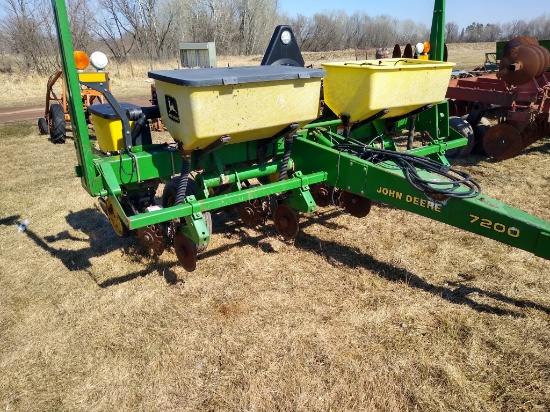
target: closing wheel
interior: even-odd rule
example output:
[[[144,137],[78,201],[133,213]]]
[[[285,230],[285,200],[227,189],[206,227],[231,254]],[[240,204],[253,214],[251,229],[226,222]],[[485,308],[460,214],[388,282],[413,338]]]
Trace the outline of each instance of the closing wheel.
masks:
[[[288,240],[295,239],[299,232],[299,220],[297,216],[294,212],[292,208],[287,205],[281,204],[275,210],[273,214],[273,218],[274,224],[279,234]]]
[[[322,207],[326,207],[332,204],[332,193],[335,189],[324,183],[318,183],[311,186],[310,191],[314,200],[318,206]]]
[[[189,238],[179,231],[174,237],[174,247],[176,255],[180,264],[186,271],[191,272],[196,269],[197,253],[197,249],[196,244],[192,242]]]
[[[157,257],[161,255],[165,249],[163,231],[161,224],[155,224],[148,226],[144,227],[137,230],[137,235],[141,243],[149,252],[153,256]]]
[[[107,199],[105,203],[105,211],[112,227],[116,234],[121,237],[128,237],[130,234],[130,232],[124,223],[116,212],[110,200],[111,199]]]
[[[514,127],[505,123],[501,123],[490,128],[486,133],[483,140],[483,147],[487,154],[492,157],[499,160],[503,160],[511,158],[517,155],[522,151],[523,147],[522,139],[519,131]]]
[[[449,117],[449,125],[453,130],[457,131],[460,135],[468,140],[467,145],[448,150],[444,153],[447,158],[459,158],[467,156],[471,153],[475,143],[475,137],[474,132],[471,125],[463,118],[457,117]]]
[[[176,198],[178,188],[180,180],[180,176],[176,176],[169,181],[165,186],[163,191],[162,200],[162,204],[163,208],[174,206]],[[197,191],[195,181],[189,177],[186,190],[186,196],[196,195]],[[208,231],[212,234],[212,217],[210,211],[205,211],[207,212],[203,212],[203,218],[207,227]],[[202,253],[208,246],[208,244],[196,246],[197,250],[197,253]]]
[[[65,143],[66,137],[66,129],[65,114],[63,109],[61,105],[57,104],[53,104],[50,106],[49,117],[49,129],[51,141],[54,143]]]
[[[370,213],[372,202],[371,198],[367,198],[348,192],[342,192],[341,201],[343,206],[348,213],[353,216],[359,218],[365,217]]]
[[[39,118],[38,121],[38,128],[41,135],[45,135],[49,134],[49,130],[48,123],[45,118]]]

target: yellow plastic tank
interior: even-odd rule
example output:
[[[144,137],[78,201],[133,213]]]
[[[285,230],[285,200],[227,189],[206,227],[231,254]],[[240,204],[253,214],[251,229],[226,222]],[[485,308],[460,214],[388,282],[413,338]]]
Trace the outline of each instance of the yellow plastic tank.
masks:
[[[87,107],[91,115],[99,150],[105,153],[121,150],[124,146],[123,137],[123,129],[122,122],[112,107],[108,104],[95,104]],[[138,106],[128,103],[120,103],[121,108],[125,111],[129,109],[139,109]],[[134,122],[130,121],[130,128],[132,128]]]
[[[163,122],[174,139],[182,142],[185,150],[203,149],[224,136],[230,136],[229,144],[271,137],[292,123],[298,123],[301,127],[318,117],[321,79],[325,72],[319,69],[285,66],[256,66],[250,67],[215,68],[153,71],[148,75],[155,80],[159,107]]]
[[[391,59],[371,60],[323,64],[326,74],[324,81],[324,96],[325,104],[337,115],[345,114],[350,116],[350,121],[355,122],[363,120],[384,109],[389,109],[389,113],[383,117],[393,117],[405,114],[425,105],[438,102],[444,100],[454,63],[425,60],[395,58]]]

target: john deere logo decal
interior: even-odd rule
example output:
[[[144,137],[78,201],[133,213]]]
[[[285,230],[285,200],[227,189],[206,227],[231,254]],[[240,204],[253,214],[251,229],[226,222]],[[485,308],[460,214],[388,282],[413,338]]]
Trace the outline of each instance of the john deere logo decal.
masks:
[[[169,119],[177,123],[180,123],[180,119],[176,100],[173,96],[165,95],[165,100],[166,108]]]

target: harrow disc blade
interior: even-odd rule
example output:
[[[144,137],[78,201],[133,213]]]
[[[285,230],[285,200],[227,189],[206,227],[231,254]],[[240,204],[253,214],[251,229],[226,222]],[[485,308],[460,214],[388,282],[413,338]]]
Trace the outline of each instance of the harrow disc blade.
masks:
[[[505,44],[503,50],[503,54],[504,56],[508,55],[511,51],[513,49],[520,46],[525,45],[531,44],[533,45],[537,45],[539,44],[537,40],[531,37],[525,36],[521,36],[523,37],[516,37],[511,39],[507,42]]]
[[[541,50],[545,49],[537,45],[527,45],[523,47],[525,47],[530,49],[536,53],[539,64],[538,71],[534,77],[537,77],[541,75],[546,68],[547,66],[545,68],[546,60],[546,54]]]
[[[534,49],[529,46],[520,46],[511,50],[508,56],[504,56],[499,63],[499,71],[496,76],[500,78],[510,85],[520,85],[527,82],[536,76],[543,64],[539,55]]]
[[[372,200],[368,198],[362,197],[352,193],[344,191],[341,198],[342,204],[346,211],[351,215],[355,217],[360,218],[367,216],[370,212],[372,203]]]
[[[292,208],[287,205],[282,204],[278,206],[275,210],[273,214],[273,218],[274,224],[279,234],[288,240],[295,239],[298,234],[299,230],[299,222],[298,218],[294,212]]]
[[[533,46],[536,47],[543,55],[543,67],[539,75],[539,76],[543,74],[550,66],[550,52],[546,48],[539,45],[540,46]]]
[[[503,160],[511,158],[520,153],[523,148],[522,138],[519,131],[514,127],[508,124],[502,123],[490,128],[486,133],[483,140],[483,146],[486,153],[492,157],[499,160]]]
[[[178,261],[186,271],[191,272],[196,269],[197,251],[196,245],[186,236],[183,233],[179,232],[174,236],[174,247]]]

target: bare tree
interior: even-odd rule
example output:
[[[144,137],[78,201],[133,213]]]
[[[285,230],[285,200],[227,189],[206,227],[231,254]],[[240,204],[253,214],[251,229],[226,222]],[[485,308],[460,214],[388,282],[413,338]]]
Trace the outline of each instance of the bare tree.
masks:
[[[445,41],[448,43],[454,43],[459,41],[459,27],[457,23],[452,21],[450,21],[445,24]]]
[[[53,31],[53,20],[47,3],[43,0],[0,0],[0,6],[4,9],[6,16],[0,23],[1,27],[11,46],[11,52],[19,56],[16,62],[23,71],[27,72],[35,70],[42,75],[50,71],[57,65],[57,45]]]
[[[266,39],[274,29],[277,18],[277,1],[273,0],[237,0],[236,3],[237,16],[239,21],[238,40],[240,45],[240,54],[247,55],[260,52],[260,44],[263,48]]]
[[[499,40],[502,38],[502,30],[500,24],[496,23],[498,24],[486,24],[484,28],[484,33],[482,41],[491,42]]]
[[[529,26],[527,24],[524,20],[513,20],[513,21],[509,23],[508,30],[507,34],[506,32],[506,37],[511,38],[525,36],[529,36],[530,32],[529,30]]]
[[[550,39],[550,18],[548,15],[544,14],[530,21],[528,25],[531,31],[532,36],[538,39]]]

